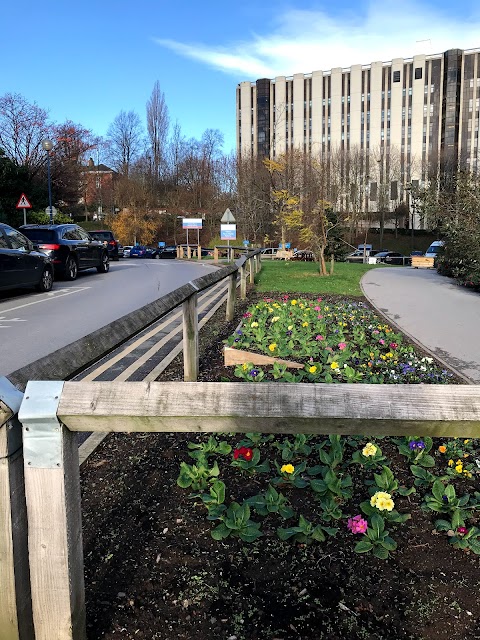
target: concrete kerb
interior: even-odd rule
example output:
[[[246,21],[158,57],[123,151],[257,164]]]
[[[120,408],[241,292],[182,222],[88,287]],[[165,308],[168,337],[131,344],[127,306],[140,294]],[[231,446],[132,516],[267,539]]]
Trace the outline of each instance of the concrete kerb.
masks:
[[[376,306],[367,294],[363,286],[363,278],[368,274],[364,274],[360,282],[361,289],[364,296],[371,306],[375,309],[376,313],[380,316],[391,326],[397,331],[407,337],[413,344],[417,345],[420,349],[428,354],[435,360],[439,362],[447,369],[453,372],[456,376],[465,381],[466,384],[473,385],[478,384],[456,369],[450,364],[433,352],[427,346],[422,343],[414,336],[402,328]]]

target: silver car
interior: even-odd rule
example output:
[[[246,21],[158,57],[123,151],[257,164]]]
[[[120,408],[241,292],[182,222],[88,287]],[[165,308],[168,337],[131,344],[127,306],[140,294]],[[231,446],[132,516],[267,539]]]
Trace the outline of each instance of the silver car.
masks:
[[[134,247],[130,246],[124,246],[123,249],[123,257],[130,257],[130,250]]]

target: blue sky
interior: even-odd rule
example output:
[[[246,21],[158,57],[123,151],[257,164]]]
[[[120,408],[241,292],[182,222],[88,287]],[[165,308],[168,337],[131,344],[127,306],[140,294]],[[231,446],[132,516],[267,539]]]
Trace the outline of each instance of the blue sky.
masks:
[[[240,81],[343,67],[423,53],[437,53],[452,47],[480,48],[480,3],[469,0],[426,2],[422,0],[361,0],[333,3],[299,0],[292,2],[265,0],[220,1],[166,0],[86,0],[76,3],[65,0],[16,0],[2,5],[2,66],[0,74],[0,94],[18,93],[49,111],[52,121],[61,122],[69,119],[90,129],[97,135],[105,136],[109,125],[121,110],[134,110],[145,122],[145,106],[157,79],[164,94],[172,123],[178,121],[185,136],[199,138],[206,129],[219,129],[225,136],[225,153],[235,148],[235,88]]]

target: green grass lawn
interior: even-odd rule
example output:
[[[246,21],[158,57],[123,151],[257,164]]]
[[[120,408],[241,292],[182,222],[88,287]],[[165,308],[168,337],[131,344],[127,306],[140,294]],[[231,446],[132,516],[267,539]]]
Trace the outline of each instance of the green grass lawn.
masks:
[[[256,289],[261,292],[328,294],[355,296],[359,297],[363,296],[360,286],[360,280],[364,273],[375,268],[382,268],[384,265],[372,265],[349,263],[335,263],[333,276],[319,276],[318,263],[311,262],[268,261],[263,260],[261,272],[256,276]]]

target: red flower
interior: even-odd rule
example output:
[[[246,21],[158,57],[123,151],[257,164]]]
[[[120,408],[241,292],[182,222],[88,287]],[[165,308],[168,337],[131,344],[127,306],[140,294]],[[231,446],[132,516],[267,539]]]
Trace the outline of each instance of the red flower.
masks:
[[[251,448],[248,448],[243,446],[239,448],[234,450],[234,459],[237,460],[240,456],[244,458],[247,462],[251,460],[253,456],[253,452]]]
[[[457,528],[457,533],[460,535],[466,535],[468,532],[468,528],[467,528],[463,526]]]
[[[389,345],[391,349],[396,349],[398,346],[398,344],[394,342],[391,342],[393,343],[389,343],[391,344]]]

